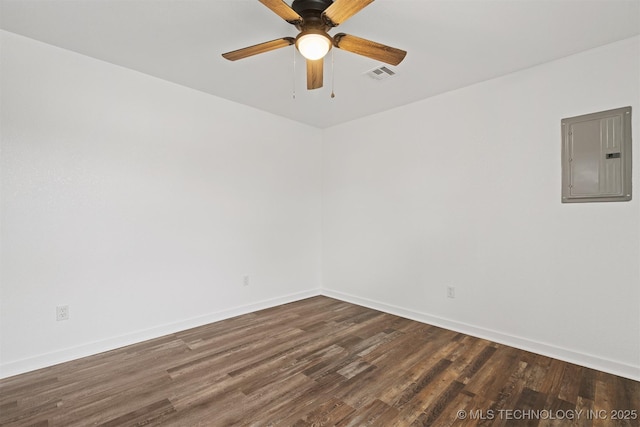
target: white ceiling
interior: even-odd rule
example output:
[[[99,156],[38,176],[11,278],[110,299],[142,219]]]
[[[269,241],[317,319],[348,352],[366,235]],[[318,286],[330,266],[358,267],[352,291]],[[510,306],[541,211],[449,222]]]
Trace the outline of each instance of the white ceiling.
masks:
[[[295,36],[298,31],[256,0],[0,0],[0,27],[6,30],[292,119],[322,128],[392,108],[629,37],[640,34],[640,0],[378,0],[332,31],[355,35],[409,51],[406,59],[398,67],[391,67],[398,75],[383,81],[372,80],[363,73],[384,64],[334,48],[334,76],[336,97],[331,99],[331,53],[325,59],[325,87],[314,91],[305,90],[304,61],[297,55],[294,74],[294,46],[233,62],[222,59],[221,53],[285,36]]]

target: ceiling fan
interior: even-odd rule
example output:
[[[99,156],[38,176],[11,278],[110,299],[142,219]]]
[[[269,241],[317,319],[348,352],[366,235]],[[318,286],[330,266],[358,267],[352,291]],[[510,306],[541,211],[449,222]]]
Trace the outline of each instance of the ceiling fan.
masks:
[[[397,66],[406,56],[406,51],[395,48],[344,33],[338,33],[332,37],[327,32],[345,21],[375,0],[294,0],[290,6],[282,0],[258,0],[283,19],[297,28],[301,32],[295,37],[284,37],[222,54],[224,58],[233,61],[295,44],[298,50],[306,58],[307,89],[317,89],[323,87],[323,59],[330,49],[334,47]]]

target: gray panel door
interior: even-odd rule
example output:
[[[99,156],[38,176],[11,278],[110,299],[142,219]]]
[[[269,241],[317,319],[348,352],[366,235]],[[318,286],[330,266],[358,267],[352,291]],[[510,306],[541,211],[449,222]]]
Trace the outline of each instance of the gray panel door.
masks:
[[[562,198],[563,202],[611,201],[631,200],[631,107],[619,109],[570,118],[562,120],[563,136],[563,179]]]

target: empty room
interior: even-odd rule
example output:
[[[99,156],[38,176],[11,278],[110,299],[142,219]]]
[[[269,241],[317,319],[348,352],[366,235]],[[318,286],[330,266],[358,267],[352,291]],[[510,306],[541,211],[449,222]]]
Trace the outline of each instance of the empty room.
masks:
[[[640,426],[640,148],[640,0],[0,0],[0,426]]]

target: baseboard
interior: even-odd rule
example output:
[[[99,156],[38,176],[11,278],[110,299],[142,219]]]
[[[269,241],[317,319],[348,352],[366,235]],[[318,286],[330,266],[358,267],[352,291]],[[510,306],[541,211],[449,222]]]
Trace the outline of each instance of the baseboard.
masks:
[[[0,365],[0,378],[4,378],[70,361],[123,347],[129,345],[160,337],[169,334],[174,333],[241,315],[319,295],[321,289],[313,289],[305,291],[286,295],[228,309],[144,330],[104,340],[89,343]]]
[[[640,367],[581,353],[568,349],[459,322],[385,303],[325,288],[326,289],[313,289],[236,307],[185,320],[99,341],[84,344],[70,348],[0,365],[0,378],[4,378],[89,356],[196,327],[256,311],[300,300],[318,295],[322,295],[440,327],[565,361],[631,379],[640,382]]]
[[[424,323],[440,327],[528,351],[572,363],[634,380],[640,382],[640,366],[635,366],[575,351],[557,346],[499,332],[465,323],[459,322],[381,302],[329,289],[323,288],[321,294],[326,296],[399,316]]]

